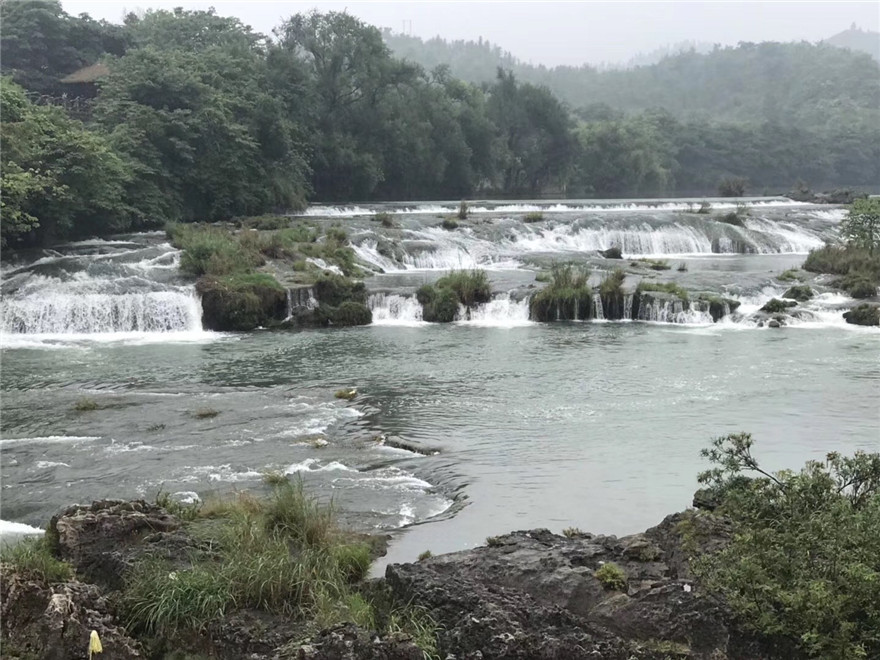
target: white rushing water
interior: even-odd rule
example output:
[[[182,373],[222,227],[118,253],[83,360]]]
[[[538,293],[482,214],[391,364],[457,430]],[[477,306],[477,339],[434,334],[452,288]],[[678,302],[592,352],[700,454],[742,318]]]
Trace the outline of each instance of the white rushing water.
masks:
[[[52,253],[24,267],[5,269],[3,280],[3,299],[0,305],[0,342],[5,347],[37,345],[44,341],[83,340],[110,341],[190,340],[203,338],[201,304],[193,286],[177,280],[179,253],[166,243],[154,244],[145,239],[144,243],[96,241],[86,241],[68,245],[77,253],[66,255]]]

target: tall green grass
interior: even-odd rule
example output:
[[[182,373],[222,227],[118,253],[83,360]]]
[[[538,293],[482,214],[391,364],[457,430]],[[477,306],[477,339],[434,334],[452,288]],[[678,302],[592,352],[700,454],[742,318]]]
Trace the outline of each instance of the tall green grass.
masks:
[[[593,289],[589,286],[590,271],[586,267],[568,263],[551,265],[547,286],[532,297],[530,304],[530,315],[535,320],[542,321],[588,319],[591,314]]]
[[[12,545],[4,545],[0,551],[0,561],[12,565],[16,570],[30,573],[48,582],[59,582],[71,580],[74,574],[71,566],[65,562],[58,559],[53,555],[48,539],[44,537],[37,538],[25,538]]]

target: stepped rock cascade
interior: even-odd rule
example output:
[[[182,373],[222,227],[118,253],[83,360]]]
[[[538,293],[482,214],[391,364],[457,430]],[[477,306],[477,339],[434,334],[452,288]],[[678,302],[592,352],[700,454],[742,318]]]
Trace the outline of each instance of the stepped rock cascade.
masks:
[[[394,216],[394,227],[386,231],[359,218],[373,212],[363,208],[315,207],[308,215],[328,218],[349,217],[364,230],[353,232],[352,245],[359,260],[369,268],[381,272],[483,268],[502,269],[520,266],[534,256],[567,258],[576,254],[594,254],[615,246],[626,258],[654,256],[732,254],[805,254],[833,236],[844,212],[840,209],[819,210],[813,205],[797,204],[788,200],[751,200],[744,210],[728,200],[712,200],[709,212],[696,212],[694,202],[614,203],[563,203],[483,204],[470,208],[470,216],[451,231],[441,228],[438,217],[453,210],[438,205],[386,206],[383,211]],[[525,222],[525,213],[540,212],[543,218],[537,222]]]
[[[708,303],[700,301],[664,300],[650,299],[652,300],[641,300],[638,311],[638,320],[652,322],[684,324],[710,324],[714,322],[709,310]]]
[[[369,296],[368,305],[372,312],[374,325],[415,324],[422,322],[422,306],[414,296],[405,296],[396,294],[374,293]]]
[[[86,241],[61,247],[69,254],[53,252],[25,266],[5,269],[3,278],[2,323],[0,327],[4,336],[77,335],[100,337],[113,334],[201,333],[201,305],[193,287],[180,280],[178,275],[179,253],[166,243],[157,243],[147,235],[141,235],[128,242]]]

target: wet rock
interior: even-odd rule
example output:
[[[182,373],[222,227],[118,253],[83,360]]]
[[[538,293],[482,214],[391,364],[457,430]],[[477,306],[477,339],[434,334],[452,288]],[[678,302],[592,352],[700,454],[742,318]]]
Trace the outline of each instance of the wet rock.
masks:
[[[782,324],[779,321],[775,319],[771,319],[767,322],[767,326],[770,328],[780,328]]]
[[[439,635],[441,652],[455,653],[457,657],[514,658],[668,658],[659,641],[686,649],[689,657],[741,659],[763,657],[753,639],[737,631],[727,606],[701,591],[690,573],[685,542],[698,549],[716,550],[724,546],[731,532],[727,521],[706,512],[673,515],[645,533],[624,537],[582,535],[566,539],[541,529],[495,537],[490,546],[427,559],[414,564],[388,566],[385,579],[395,597],[426,607],[443,628]],[[607,590],[594,574],[606,562],[614,562],[626,575],[626,592]]]
[[[404,635],[377,638],[352,624],[346,624],[323,632],[307,644],[299,646],[294,652],[281,653],[278,658],[295,658],[299,660],[423,660],[424,656],[423,652],[411,639]]]
[[[74,505],[51,519],[46,536],[53,544],[60,558],[70,563],[84,580],[112,590],[122,588],[124,573],[134,560],[148,551],[170,559],[183,557],[194,542],[180,530],[180,522],[163,508],[143,501],[100,500],[88,505]]]
[[[847,323],[866,326],[875,326],[880,325],[880,306],[867,304],[861,304],[853,309],[844,313],[843,316]]]
[[[599,253],[601,256],[607,259],[622,259],[622,252],[620,248],[616,246],[614,246],[604,250],[600,250]]]
[[[50,584],[26,573],[14,572],[11,566],[2,563],[0,571],[0,616],[2,620],[3,658],[40,658],[46,660],[64,660],[87,657],[91,630],[97,631],[103,646],[102,660],[124,660],[144,657],[139,643],[130,637],[112,614],[110,604],[97,586],[76,581]]]

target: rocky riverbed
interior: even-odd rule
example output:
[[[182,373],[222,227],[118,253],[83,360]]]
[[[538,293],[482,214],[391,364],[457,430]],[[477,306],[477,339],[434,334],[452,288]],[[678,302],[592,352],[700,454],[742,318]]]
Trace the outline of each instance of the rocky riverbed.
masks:
[[[562,536],[541,528],[489,538],[484,547],[388,566],[384,578],[362,582],[358,590],[373,602],[405,603],[426,612],[436,624],[436,653],[433,657],[475,660],[479,658],[556,658],[651,659],[672,658],[739,659],[796,657],[742,631],[724,604],[705,592],[689,568],[689,557],[723,547],[730,533],[726,520],[710,511],[711,504],[695,497],[696,509],[674,514],[643,533],[622,537],[596,535],[569,528]],[[188,523],[159,506],[142,501],[105,501],[71,507],[51,520],[45,537],[55,556],[71,565],[77,577],[55,583],[6,563],[0,567],[4,658],[85,658],[91,630],[96,630],[103,642],[103,660],[178,656],[156,653],[155,640],[137,638],[127,631],[117,605],[128,569],[148,557],[160,556],[179,571],[187,570],[195,553],[211,554],[211,542],[191,532]],[[235,609],[184,641],[189,658],[266,658],[413,660],[428,657],[406,634],[378,633],[349,623],[309,633],[301,620],[248,609]]]

